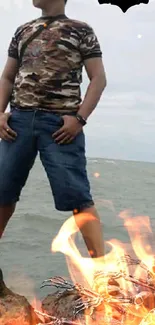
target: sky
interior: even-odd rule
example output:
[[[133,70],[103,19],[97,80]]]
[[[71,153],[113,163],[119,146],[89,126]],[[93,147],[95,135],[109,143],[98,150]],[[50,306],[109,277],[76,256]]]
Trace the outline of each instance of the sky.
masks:
[[[66,13],[68,17],[87,22],[92,26],[99,40],[103,54],[103,61],[105,68],[107,80],[107,86],[98,105],[89,120],[85,129],[86,139],[87,156],[92,157],[145,161],[155,162],[155,40],[154,36],[155,26],[155,0],[150,0],[148,5],[142,4],[131,8],[124,14],[118,7],[108,4],[100,5],[97,0],[68,0],[68,4],[66,8]],[[0,72],[3,69],[7,55],[7,51],[8,45],[13,34],[18,26],[30,20],[40,16],[40,11],[32,7],[31,0],[0,0],[0,19],[1,23],[0,36],[1,41],[0,52]],[[84,79],[82,87],[82,91],[83,97],[89,82],[84,72]]]

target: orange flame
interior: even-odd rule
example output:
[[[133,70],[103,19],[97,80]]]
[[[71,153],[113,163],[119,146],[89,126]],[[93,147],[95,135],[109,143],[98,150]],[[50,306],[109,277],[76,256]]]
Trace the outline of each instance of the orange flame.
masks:
[[[52,244],[51,248],[53,252],[59,252],[63,253],[66,257],[67,262],[71,277],[73,282],[75,283],[79,282],[86,285],[86,282],[89,289],[92,285],[93,279],[93,263],[92,259],[88,258],[83,258],[75,244],[74,239],[75,234],[79,231],[79,228],[78,228],[74,218],[73,216],[67,220],[63,225],[60,230],[58,234],[53,241]],[[90,271],[88,276],[88,270]]]
[[[155,261],[154,260],[153,254],[150,253],[151,248],[150,244],[148,242],[148,232],[151,236],[152,232],[150,224],[150,220],[148,216],[143,216],[131,217],[129,213],[129,211],[125,211],[120,214],[120,216],[124,221],[124,225],[128,231],[133,249],[137,257],[141,260],[149,267],[150,271],[151,271]]]
[[[131,305],[128,311],[130,316],[127,321],[123,320],[125,325],[155,325],[155,313],[153,308],[155,307],[155,296],[151,296],[149,292],[144,292],[137,294],[134,283],[129,280],[134,279],[129,275],[132,275],[136,279],[141,278],[146,271],[142,269],[141,264],[137,265],[129,265],[126,259],[121,259],[121,257],[126,255],[128,250],[128,244],[120,242],[119,240],[113,239],[107,242],[111,249],[103,258],[84,258],[80,253],[75,243],[75,236],[79,229],[76,224],[74,216],[72,216],[64,223],[56,237],[54,239],[51,245],[51,250],[54,252],[62,252],[66,257],[67,263],[71,278],[74,284],[78,282],[89,289],[97,291],[102,296],[109,297],[109,290],[113,290],[114,295],[118,295],[118,289],[127,292],[133,293],[133,298],[136,293],[135,305]],[[149,217],[144,216],[131,217],[129,211],[123,211],[120,215],[129,234],[134,255],[146,265],[155,279],[155,263],[153,254],[151,251],[151,247],[145,235],[146,232],[151,234],[151,229]],[[112,272],[125,274],[125,277],[120,280],[116,280],[109,288],[108,283],[109,278],[99,277],[96,283],[94,281],[94,272],[103,270],[104,274]],[[119,312],[113,310],[113,306],[105,302],[103,309],[103,305],[101,306],[102,312],[104,308],[104,317],[109,318],[112,314],[117,321]],[[106,324],[103,322],[99,323],[98,319],[95,324]],[[90,320],[88,320],[86,315],[86,323],[89,324]],[[149,309],[152,305],[152,311]]]

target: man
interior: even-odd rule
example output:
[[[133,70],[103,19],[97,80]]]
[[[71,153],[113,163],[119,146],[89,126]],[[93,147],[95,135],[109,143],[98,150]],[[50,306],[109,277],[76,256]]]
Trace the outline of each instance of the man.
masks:
[[[43,11],[41,17],[19,27],[15,33],[8,50],[8,58],[0,82],[0,136],[2,140],[0,144],[0,235],[1,237],[7,224],[15,209],[16,204],[20,197],[21,191],[25,184],[38,152],[48,177],[52,190],[56,208],[61,211],[73,211],[77,225],[81,231],[91,257],[103,257],[103,241],[100,220],[90,193],[90,188],[86,170],[85,145],[83,129],[88,118],[96,106],[106,85],[106,79],[102,59],[102,55],[97,38],[91,27],[85,23],[70,19],[65,14],[65,0],[33,0],[33,5]],[[84,101],[81,102],[80,86],[83,65],[85,66],[90,82]],[[9,101],[11,108],[11,113],[5,112]]]

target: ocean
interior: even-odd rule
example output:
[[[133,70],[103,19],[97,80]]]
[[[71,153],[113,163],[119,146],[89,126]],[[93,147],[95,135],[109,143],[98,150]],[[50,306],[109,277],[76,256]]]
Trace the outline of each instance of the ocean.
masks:
[[[40,289],[43,280],[55,275],[68,276],[68,272],[65,257],[60,253],[51,254],[51,243],[66,219],[72,215],[68,213],[63,213],[55,210],[51,193],[47,178],[40,161],[37,159],[34,167],[32,170],[27,183],[22,193],[21,200],[18,205],[15,213],[10,221],[2,239],[0,243],[1,250],[0,265],[3,271],[6,283],[11,289],[20,294],[24,295],[31,301],[35,294],[42,299],[52,288]],[[134,215],[150,216],[152,230],[155,231],[155,203],[154,199],[155,189],[155,163],[150,163],[114,160],[98,159],[92,159],[88,158],[88,172],[92,190],[92,193],[104,227],[104,235],[105,241],[115,238],[123,242],[128,242],[129,238],[128,234],[123,225],[123,221],[119,216],[120,212],[130,209],[133,216]],[[154,246],[154,234],[151,237],[151,245]]]

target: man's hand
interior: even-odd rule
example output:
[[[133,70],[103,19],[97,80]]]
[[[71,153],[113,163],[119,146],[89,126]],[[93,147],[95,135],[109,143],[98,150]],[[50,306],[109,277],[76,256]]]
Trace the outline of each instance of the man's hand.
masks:
[[[67,144],[71,142],[76,136],[77,134],[81,132],[83,127],[82,126],[78,120],[77,120],[75,116],[65,115],[61,118],[63,118],[64,122],[63,126],[57,131],[54,133],[52,137],[54,138],[55,142],[57,142],[59,144]]]
[[[0,138],[5,140],[8,141],[15,140],[16,136],[17,138],[17,133],[10,128],[8,124],[9,117],[11,116],[11,113],[0,113]]]

